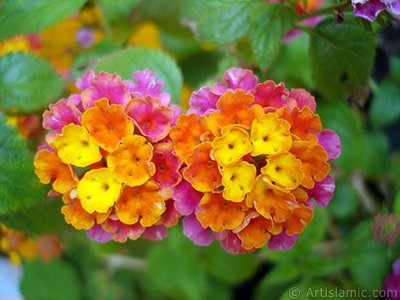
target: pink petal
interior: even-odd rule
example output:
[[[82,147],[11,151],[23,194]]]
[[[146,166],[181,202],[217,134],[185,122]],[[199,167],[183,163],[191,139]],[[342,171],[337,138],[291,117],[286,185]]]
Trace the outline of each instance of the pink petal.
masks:
[[[150,227],[148,227],[146,228],[142,236],[147,239],[154,240],[162,240],[169,235],[166,227],[163,225],[154,225]]]
[[[313,201],[311,197],[309,197],[307,201],[304,203],[306,207],[311,208],[313,211],[315,207],[315,202]]]
[[[51,189],[48,193],[47,195],[50,197],[61,197],[64,195],[58,192],[53,189]]]
[[[227,86],[222,83],[216,83],[213,87],[212,91],[220,95],[224,94],[226,91],[240,89],[245,91],[249,91],[256,86],[258,80],[257,76],[253,75],[253,72],[250,70],[238,68],[229,68],[225,73],[223,77],[223,81],[227,84]]]
[[[175,126],[176,125],[176,121],[178,118],[182,113],[182,109],[179,105],[171,103],[167,106],[172,110],[173,114],[173,120],[171,124],[171,126]]]
[[[146,95],[144,99],[138,98],[132,99],[126,107],[125,111],[128,116],[132,118],[137,127],[143,135],[147,137],[152,142],[156,142],[166,137],[169,133],[173,119],[173,113],[171,109],[161,104],[161,100],[158,98],[154,98],[151,96]]]
[[[56,104],[49,104],[50,111],[45,111],[43,115],[43,128],[54,130],[56,134],[62,133],[62,128],[68,124],[72,123],[76,125],[80,125],[80,119],[81,113],[71,101],[67,103],[64,99],[60,99]]]
[[[211,91],[210,87],[206,86],[205,87],[201,87],[198,92],[193,92],[190,98],[189,102],[190,108],[187,113],[188,115],[192,113],[194,113],[200,115],[204,115],[208,110],[212,110],[216,109],[216,104],[218,101],[220,96],[217,94]]]
[[[296,102],[301,111],[305,105],[306,106],[310,107],[313,112],[316,108],[316,104],[315,99],[310,93],[303,89],[292,89],[289,94],[288,97],[294,99]]]
[[[94,102],[102,98],[107,98],[110,104],[118,104],[124,106],[131,100],[130,94],[127,90],[125,85],[121,82],[121,78],[116,74],[111,75],[105,72],[101,72],[98,75],[90,80],[90,88],[84,90],[81,95],[83,106],[86,110],[87,109],[94,106]]]
[[[256,249],[255,248],[248,250],[241,247],[242,243],[240,239],[236,234],[231,231],[229,231],[227,238],[221,241],[221,246],[228,252],[234,254],[245,253],[252,252]]]
[[[145,71],[137,71],[133,73],[133,78],[137,81],[137,86],[133,81],[129,80],[125,80],[124,82],[127,86],[128,90],[132,93],[140,93],[143,97],[147,95],[154,97],[160,98],[162,105],[167,106],[170,102],[170,94],[167,92],[159,93],[164,86],[164,81],[160,80],[156,81],[157,74],[150,71],[150,70],[146,69]]]
[[[211,244],[213,240],[212,236],[210,234],[210,229],[207,229],[203,228],[201,224],[197,219],[195,213],[183,218],[183,232],[190,240],[194,242],[194,244],[201,246],[207,246]]]
[[[376,19],[380,12],[386,9],[386,5],[384,4],[382,0],[352,0],[352,4],[354,9],[353,13],[355,16],[363,18],[370,22],[372,22]]]
[[[314,198],[318,206],[323,207],[327,205],[329,203],[333,196],[333,192],[335,188],[335,186],[334,179],[329,175],[327,175],[324,180],[320,182],[316,181],[313,189],[304,189],[307,193],[310,198]]]
[[[141,226],[139,222],[135,223],[137,224],[129,225],[125,224],[118,220],[118,219],[114,213],[113,215],[112,215],[108,218],[104,224],[109,232],[110,231],[111,231],[112,239],[119,242],[126,242],[127,239],[135,240],[139,238],[143,232],[144,232],[145,228]]]
[[[170,227],[178,224],[181,214],[175,209],[174,205],[174,201],[171,199],[167,201],[165,201],[166,207],[166,211],[163,213],[162,218],[163,225],[167,226],[165,227]]]
[[[46,149],[51,152],[54,152],[55,150],[47,144],[42,144],[44,145],[40,145],[38,148],[38,151],[36,152],[38,152],[43,149]]]
[[[255,99],[253,104],[257,104],[263,107],[263,108],[267,108],[271,107],[275,109],[275,110],[282,107],[286,107],[290,110],[296,105],[296,101],[290,98],[286,99],[289,95],[289,91],[285,87],[284,83],[279,83],[277,86],[273,81],[269,80],[257,85],[254,89],[249,92],[254,95]]]
[[[76,87],[82,91],[86,89],[87,89],[91,88],[90,84],[90,80],[99,74],[92,70],[89,70],[84,76],[76,80]]]
[[[81,100],[81,94],[73,94],[69,96],[66,102],[68,102],[66,103],[72,102],[81,113],[82,113],[86,110],[83,107]]]
[[[98,224],[95,224],[91,229],[87,230],[86,231],[88,237],[93,240],[101,243],[105,243],[111,240],[112,238],[113,233],[110,233],[104,230],[102,226]]]
[[[229,230],[225,230],[221,232],[216,232],[212,231],[212,234],[215,239],[219,241],[221,241],[227,238],[228,235],[230,231]]]
[[[183,179],[178,185],[174,187],[172,193],[172,197],[175,201],[174,204],[176,209],[180,214],[184,215],[188,215],[193,212],[200,202],[204,194],[195,190],[189,182]]]
[[[286,229],[284,228],[282,232],[280,234],[276,235],[271,235],[271,237],[268,243],[268,249],[271,250],[287,250],[293,247],[299,235],[300,234],[295,234],[289,237],[286,233]]]
[[[158,192],[163,195],[163,199],[166,200],[171,198],[172,191],[174,186],[178,184],[182,180],[182,176],[179,171],[182,164],[182,160],[177,156],[175,154],[174,149],[174,145],[171,143],[159,143],[154,145],[154,148],[152,161],[156,167],[156,173],[153,175],[152,179],[160,185],[160,189]]]
[[[341,152],[340,138],[339,137],[334,131],[328,129],[324,129],[318,134],[317,135],[319,141],[319,145],[323,146],[328,154],[329,155],[329,159],[334,159],[340,156]]]

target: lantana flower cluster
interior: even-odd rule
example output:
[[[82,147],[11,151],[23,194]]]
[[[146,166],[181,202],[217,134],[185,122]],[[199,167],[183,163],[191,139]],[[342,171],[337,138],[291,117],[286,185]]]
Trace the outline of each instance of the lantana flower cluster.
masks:
[[[258,78],[249,70],[231,68],[226,71],[222,81],[211,87],[203,87],[192,94],[188,114],[182,114],[178,106],[170,103],[169,93],[161,93],[162,81],[155,81],[156,75],[148,70],[134,72],[133,77],[136,82],[121,79],[115,74],[89,72],[76,83],[81,92],[50,106],[50,110],[44,113],[43,127],[52,130],[46,137],[48,145],[39,150],[35,160],[36,172],[42,182],[53,184],[52,195],[61,194],[65,205],[62,209],[66,221],[78,229],[86,229],[89,237],[101,242],[113,239],[121,242],[141,236],[152,239],[163,239],[167,234],[166,228],[177,224],[182,215],[184,232],[196,245],[209,245],[215,237],[227,251],[234,253],[250,252],[267,244],[269,249],[287,249],[293,246],[298,236],[312,219],[315,205],[326,206],[333,196],[334,182],[329,173],[330,169],[329,160],[340,156],[340,139],[332,130],[322,129],[320,118],[314,112],[316,105],[314,98],[303,89],[287,90],[284,85],[268,81],[258,84]]]
[[[212,242],[211,232],[227,251],[237,253],[251,251],[264,246],[269,239],[268,249],[287,249],[294,245],[296,239],[313,217],[314,198],[318,206],[325,206],[331,200],[335,182],[329,174],[330,168],[328,160],[340,156],[340,142],[338,136],[331,130],[322,130],[320,118],[314,112],[316,106],[314,98],[307,92],[301,89],[287,90],[283,83],[276,85],[272,80],[257,84],[258,78],[248,70],[232,68],[223,75],[224,83],[217,83],[211,88],[205,86],[191,96],[189,114],[180,116],[170,135],[175,146],[176,153],[184,162],[183,175],[184,179],[175,193],[177,209],[183,216],[184,233],[197,244],[208,244]]]
[[[62,195],[63,204],[62,211],[67,222],[76,228],[87,230],[89,237],[101,242],[105,242],[111,239],[122,242],[142,236],[151,239],[161,239],[167,235],[166,227],[177,224],[179,215],[175,209],[171,199],[172,187],[182,179],[178,171],[182,163],[180,158],[173,153],[174,148],[168,137],[175,116],[181,112],[177,105],[170,104],[170,94],[159,92],[164,84],[161,80],[155,81],[157,75],[146,70],[133,73],[134,80],[122,80],[117,74],[111,75],[107,73],[90,71],[77,81],[77,86],[83,93],[71,95],[68,99],[62,99],[55,104],[50,104],[50,110],[43,114],[43,126],[51,131],[46,136],[47,145],[38,150],[34,163],[36,168],[35,172],[43,183],[52,183],[53,189],[49,195]]]

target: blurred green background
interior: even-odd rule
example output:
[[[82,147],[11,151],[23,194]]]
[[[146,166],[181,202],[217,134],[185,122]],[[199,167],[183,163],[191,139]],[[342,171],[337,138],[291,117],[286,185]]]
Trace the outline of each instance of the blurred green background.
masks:
[[[289,289],[297,286],[301,292],[299,299],[306,299],[307,290],[381,290],[387,275],[392,272],[392,264],[400,255],[400,241],[384,242],[376,240],[399,232],[400,204],[400,45],[400,24],[381,17],[389,26],[384,28],[375,22],[371,26],[353,17],[350,4],[345,23],[336,24],[331,11],[324,12],[323,21],[314,29],[304,30],[300,36],[282,43],[283,36],[300,20],[291,6],[297,1],[288,1],[288,5],[274,6],[261,1],[119,0],[38,1],[30,4],[16,0],[3,1],[0,12],[0,221],[8,228],[15,228],[34,240],[45,234],[55,233],[64,247],[63,253],[47,262],[37,256],[29,259],[22,254],[20,291],[25,299],[183,299],[193,300],[212,299],[290,299]],[[111,242],[100,244],[88,239],[84,231],[77,231],[66,223],[60,211],[62,202],[59,197],[46,197],[49,188],[40,184],[34,173],[33,157],[45,134],[40,125],[42,114],[49,104],[78,91],[74,86],[75,80],[91,69],[118,72],[123,79],[130,78],[133,71],[149,68],[165,81],[164,91],[170,92],[172,101],[187,109],[191,92],[221,80],[226,69],[233,66],[251,69],[263,81],[284,82],[287,88],[304,88],[315,96],[319,115],[325,128],[332,129],[340,136],[342,155],[331,163],[336,186],[334,198],[326,208],[315,208],[315,215],[292,249],[285,251],[270,251],[265,247],[253,253],[235,255],[225,252],[216,240],[208,247],[195,246],[182,232],[181,224],[169,229],[169,237],[157,242],[141,239],[124,243]],[[83,28],[89,28],[94,37],[89,47],[78,40],[77,32]],[[2,256],[10,255],[6,245],[6,229],[0,232]],[[319,9],[336,3],[328,1],[320,4]]]

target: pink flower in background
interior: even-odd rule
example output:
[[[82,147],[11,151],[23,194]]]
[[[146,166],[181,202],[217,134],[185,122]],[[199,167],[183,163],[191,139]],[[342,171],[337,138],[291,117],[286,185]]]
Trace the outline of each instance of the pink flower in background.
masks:
[[[371,225],[371,229],[374,233],[376,242],[381,243],[386,243],[390,245],[394,244],[397,238],[400,233],[400,226],[398,220],[394,214],[378,214],[375,218],[375,222]]]
[[[352,0],[352,3],[354,10],[353,14],[358,17],[364,18],[370,22],[372,22],[376,19],[380,12],[384,11],[385,9],[398,21],[400,21],[400,1],[396,0]]]
[[[386,300],[399,300],[400,298],[400,258],[393,263],[392,267],[393,273],[391,273],[387,275],[384,283],[383,290],[387,291],[387,296]]]

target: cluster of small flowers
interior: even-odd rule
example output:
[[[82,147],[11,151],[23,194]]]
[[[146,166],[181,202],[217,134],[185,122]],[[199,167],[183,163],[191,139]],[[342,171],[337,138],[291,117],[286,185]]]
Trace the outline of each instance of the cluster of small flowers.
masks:
[[[179,215],[175,209],[171,197],[172,187],[180,181],[181,177],[178,171],[182,162],[173,152],[173,145],[170,141],[168,135],[175,116],[180,114],[180,108],[173,104],[169,105],[170,97],[169,93],[160,93],[163,81],[155,82],[156,75],[147,70],[143,72],[136,72],[132,75],[137,84],[130,80],[121,81],[121,77],[102,72],[98,74],[91,71],[77,81],[77,87],[83,91],[50,105],[50,111],[46,111],[43,116],[43,126],[51,131],[46,137],[47,144],[37,154],[35,161],[36,173],[43,183],[53,183],[53,190],[50,194],[62,194],[65,205],[62,209],[66,221],[78,229],[87,229],[89,237],[102,242],[112,239],[123,242],[128,238],[135,239],[142,235],[151,239],[160,239],[166,236],[166,227],[177,224]]]
[[[312,219],[314,205],[325,206],[333,196],[334,184],[328,160],[340,156],[340,138],[331,130],[322,130],[320,119],[314,112],[316,106],[314,98],[303,89],[287,90],[284,85],[268,81],[258,84],[258,78],[249,70],[230,68],[223,76],[224,83],[217,83],[212,88],[204,87],[191,95],[189,112],[183,115],[179,106],[170,103],[170,94],[161,92],[164,83],[148,70],[134,72],[133,77],[136,82],[121,79],[118,75],[90,71],[76,82],[82,92],[50,105],[50,110],[43,114],[43,126],[51,131],[46,137],[47,145],[42,147],[35,158],[36,172],[42,183],[53,183],[52,195],[61,195],[65,205],[62,209],[66,221],[78,229],[86,229],[90,238],[103,242],[113,239],[120,242],[141,237],[157,240],[167,236],[167,227],[176,225],[182,215],[185,235],[198,245],[209,245],[215,237],[225,249],[233,253],[249,252],[264,246],[269,239],[268,249],[287,249],[293,246],[298,236]]]

